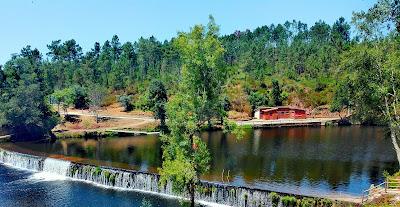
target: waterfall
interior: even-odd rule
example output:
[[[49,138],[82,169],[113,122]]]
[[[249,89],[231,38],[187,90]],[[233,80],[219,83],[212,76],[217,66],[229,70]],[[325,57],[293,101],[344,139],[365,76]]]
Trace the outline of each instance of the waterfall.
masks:
[[[50,158],[46,158],[44,161],[43,168],[43,172],[44,172],[61,176],[67,176],[68,171],[71,163],[68,161],[61,160]]]
[[[158,174],[113,168],[96,166],[85,164],[75,163],[67,161],[50,158],[46,158],[13,152],[5,151],[0,148],[0,162],[17,167],[37,171],[41,173],[34,173],[42,179],[50,179],[62,177],[64,179],[68,177],[73,179],[86,181],[105,186],[114,187],[118,188],[143,191],[171,196],[182,197],[188,197],[188,193],[178,194],[172,191],[172,182],[167,182],[166,186],[160,186],[159,183],[160,176]],[[273,204],[272,198],[270,198],[270,191],[259,189],[255,189],[201,181],[196,189],[195,198],[196,200],[209,203],[216,203],[231,206],[239,206],[252,207],[267,206],[269,207],[282,205],[281,200],[279,203]],[[277,193],[281,196],[289,195],[284,193]]]
[[[32,170],[35,171],[41,171],[43,167],[43,162],[44,158],[13,152],[2,150],[0,147],[0,163],[3,163],[10,166],[22,169]]]

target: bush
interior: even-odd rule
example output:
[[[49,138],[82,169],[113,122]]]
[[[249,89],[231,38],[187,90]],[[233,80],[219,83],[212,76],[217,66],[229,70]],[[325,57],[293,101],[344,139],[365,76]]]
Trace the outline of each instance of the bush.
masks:
[[[331,200],[324,198],[318,201],[319,205],[319,206],[328,207],[329,207],[333,206],[333,202]]]
[[[93,175],[97,176],[101,174],[102,170],[100,167],[96,167],[93,173]]]
[[[303,198],[301,201],[300,206],[303,207],[311,207],[315,206],[315,200],[312,198]]]
[[[81,120],[78,115],[71,115],[67,114],[64,116],[64,120],[67,122],[73,123],[77,123],[81,122]]]
[[[251,115],[251,105],[246,94],[241,86],[234,86],[228,89],[228,97],[230,101],[230,109],[233,111],[245,113],[249,115]]]
[[[282,198],[282,205],[285,207],[292,207],[296,206],[297,200],[295,197],[291,196],[285,196],[283,197]]]
[[[80,86],[74,86],[72,89],[72,100],[74,107],[74,108],[79,109],[86,109],[89,107],[89,103],[88,96],[86,89]]]
[[[115,95],[109,94],[108,96],[107,94],[104,98],[102,106],[104,107],[109,106],[117,102],[117,99]]]
[[[149,101],[148,98],[148,94],[146,93],[144,94],[139,94],[135,95],[135,101],[134,106],[137,110],[138,109],[145,111],[148,111],[149,109],[148,105]]]
[[[125,112],[133,110],[132,100],[132,96],[128,95],[122,95],[118,97],[118,102],[120,103],[121,107],[123,107]]]
[[[280,201],[280,197],[277,193],[273,192],[271,192],[268,196],[271,201],[273,207],[277,207],[278,206]]]
[[[327,86],[326,84],[321,82],[317,82],[315,90],[316,92],[320,92],[324,90]]]

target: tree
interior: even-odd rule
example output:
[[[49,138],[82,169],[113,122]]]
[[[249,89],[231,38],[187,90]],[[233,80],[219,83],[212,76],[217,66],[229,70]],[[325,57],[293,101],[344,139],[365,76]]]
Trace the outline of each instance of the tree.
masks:
[[[66,115],[67,111],[67,110],[69,106],[73,103],[73,94],[71,88],[64,88],[66,89],[59,90],[55,90],[53,94],[52,93],[52,97],[57,105],[58,111],[60,115],[60,108],[61,107]]]
[[[333,112],[338,112],[340,117],[342,118],[340,112],[344,111],[342,110],[347,110],[347,112],[345,116],[349,116],[353,105],[352,100],[352,86],[351,81],[348,77],[338,84],[334,95],[334,98],[330,106],[330,111]]]
[[[267,106],[269,102],[267,94],[265,94],[258,92],[251,92],[249,96],[248,95],[248,99],[252,107],[252,113],[254,116],[254,111],[259,107],[263,106]]]
[[[210,155],[206,145],[200,138],[195,135],[200,129],[198,128],[199,123],[197,111],[189,94],[178,94],[169,101],[167,105],[167,115],[169,119],[167,124],[170,131],[170,134],[162,136],[163,146],[163,160],[162,167],[159,171],[161,178],[161,185],[164,185],[168,182],[172,182],[174,191],[179,192],[187,191],[189,193],[190,197],[191,206],[194,206],[194,195],[196,186],[199,181],[201,175],[209,170]]]
[[[198,24],[188,33],[180,33],[177,41],[177,45],[181,52],[181,58],[183,59],[182,72],[182,80],[179,86],[179,92],[169,100],[167,106],[168,126],[170,133],[162,136],[163,146],[163,162],[162,166],[159,170],[161,177],[160,181],[163,186],[168,182],[172,182],[173,190],[179,192],[188,191],[190,198],[191,206],[194,206],[194,199],[196,187],[202,174],[208,171],[209,167],[210,157],[207,146],[197,135],[204,123],[216,114],[221,113],[220,108],[223,108],[223,103],[218,99],[224,85],[224,77],[225,69],[221,61],[224,51],[221,44],[218,40],[218,28],[211,16],[207,28]]]
[[[90,87],[88,92],[89,106],[89,111],[93,113],[95,115],[96,123],[100,122],[99,121],[99,117],[98,112],[101,108],[105,97],[107,92],[106,91],[104,88],[98,85],[94,85]]]
[[[343,50],[346,48],[350,41],[350,26],[345,20],[343,17],[341,17],[333,24],[332,29],[331,36],[331,40],[337,49],[338,50]]]
[[[226,82],[227,71],[223,59],[225,50],[218,38],[219,29],[211,15],[207,28],[201,25],[194,26],[190,33],[179,33],[179,37],[176,41],[176,46],[179,50],[181,54],[182,64],[182,81],[186,88],[185,88],[192,97],[193,103],[198,116],[199,124],[201,125],[203,121],[207,121],[210,127],[212,118],[218,118],[224,115],[220,114],[223,110],[223,95],[222,97],[223,88]]]
[[[165,106],[168,100],[167,93],[167,92],[164,85],[161,81],[157,80],[154,80],[150,83],[148,96],[149,105],[150,109],[154,112],[154,116],[156,119],[160,119],[160,127],[162,131],[166,131],[166,126],[165,122],[166,118],[166,111]]]
[[[277,106],[281,106],[282,104],[282,91],[278,81],[277,80],[273,80],[272,83],[272,93],[271,91],[272,98],[271,96],[274,105]]]
[[[5,88],[5,82],[6,78],[4,73],[2,69],[2,67],[0,64],[0,88],[1,90],[4,86]]]
[[[98,66],[100,71],[101,77],[102,86],[109,87],[109,74],[112,68],[112,48],[109,41],[108,40],[103,44],[102,49],[99,57]]]
[[[370,39],[375,39],[383,36],[387,30],[387,29],[392,30],[394,25],[396,32],[400,33],[400,0],[377,0],[379,1],[375,4],[367,12],[363,11],[353,13],[352,23],[356,26],[359,32],[363,38]]]
[[[30,84],[28,85],[21,85],[11,90],[12,95],[8,99],[7,101],[1,100],[2,103],[0,107],[0,126],[2,126],[10,129],[17,139],[24,139],[28,137],[34,139],[42,137],[44,135],[49,135],[54,127],[58,122],[58,118],[50,109],[50,108],[45,101],[45,97],[38,84]]]
[[[399,143],[400,137],[400,117],[398,113],[399,101],[399,97],[398,90],[400,86],[400,53],[399,46],[398,31],[385,26],[389,23],[393,24],[397,24],[398,19],[393,17],[393,13],[398,7],[398,1],[384,0],[380,0],[367,12],[363,12],[354,13],[353,22],[360,31],[365,41],[360,44],[355,46],[343,55],[341,65],[341,73],[347,74],[346,77],[350,79],[351,88],[350,97],[354,105],[354,114],[361,120],[365,122],[373,122],[380,121],[386,123],[390,130],[390,136],[400,166],[400,147]],[[392,33],[389,36],[382,38],[383,33]]]
[[[74,108],[79,109],[86,109],[89,107],[89,103],[88,96],[87,92],[85,88],[77,85],[75,85],[70,89],[72,92],[72,102],[74,106]]]
[[[41,65],[40,53],[34,52],[38,50],[30,50],[30,47],[26,47],[22,50],[21,54],[6,63],[3,72],[2,70],[3,82],[3,87],[0,91],[0,126],[10,129],[17,139],[34,139],[41,138],[45,135],[51,134],[51,130],[58,122],[58,118],[56,114],[50,110],[47,100],[48,91],[45,84],[43,82],[43,74],[40,69]]]
[[[112,38],[111,42],[112,54],[112,58],[115,63],[119,58],[121,54],[121,43],[119,41],[119,37],[116,35],[115,34]]]

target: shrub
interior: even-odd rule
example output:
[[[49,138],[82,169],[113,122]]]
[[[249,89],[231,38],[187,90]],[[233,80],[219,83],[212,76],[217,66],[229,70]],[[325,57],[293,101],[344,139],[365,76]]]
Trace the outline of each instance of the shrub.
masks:
[[[312,198],[303,198],[301,201],[300,206],[303,207],[311,207],[315,206],[315,200]]]
[[[283,197],[282,198],[282,205],[285,207],[292,207],[296,206],[297,200],[295,197],[291,196],[285,196]]]
[[[321,82],[317,82],[315,89],[316,92],[320,92],[324,90],[327,86],[326,84]]]
[[[268,196],[271,201],[273,207],[277,207],[279,204],[280,199],[280,195],[276,194],[278,193],[272,192],[268,195]]]
[[[111,94],[105,96],[103,101],[102,106],[103,107],[109,106],[117,102],[116,96]]]
[[[115,176],[116,178],[115,174],[111,174],[109,178],[109,182],[113,184],[114,186],[115,182]]]
[[[247,94],[246,94],[241,86],[234,86],[230,88],[229,88],[227,94],[228,92],[228,97],[230,101],[230,108],[233,112],[234,111],[245,113],[248,115],[251,115],[251,105],[249,101],[248,100]]]
[[[64,117],[64,119],[66,122],[77,123],[81,122],[81,120],[78,115],[72,115],[66,114]]]
[[[122,95],[118,97],[118,102],[120,103],[121,107],[123,107],[125,112],[133,110],[132,100],[132,96],[128,95]]]
[[[97,176],[101,174],[102,170],[100,167],[96,167],[93,173],[93,175],[96,175]]]
[[[110,172],[108,171],[104,171],[104,173],[103,173],[107,181],[108,179],[109,181],[110,176]]]
[[[73,101],[74,108],[79,109],[87,109],[89,105],[89,102],[87,93],[86,89],[80,86],[76,86],[72,87],[72,103]]]
[[[148,96],[147,94],[137,94],[136,96],[135,94],[135,98],[134,107],[137,109],[141,109],[139,110],[147,111],[149,110],[148,103],[149,103]]]
[[[328,207],[329,207],[333,206],[333,202],[331,200],[324,198],[318,201],[319,205],[319,206]]]

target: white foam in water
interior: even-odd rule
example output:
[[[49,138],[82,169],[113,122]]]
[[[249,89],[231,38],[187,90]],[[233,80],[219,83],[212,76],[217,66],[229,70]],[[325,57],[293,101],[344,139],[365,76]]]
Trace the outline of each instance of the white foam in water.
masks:
[[[67,174],[71,163],[68,161],[61,160],[50,158],[46,158],[43,165],[43,171],[41,172],[36,173],[31,176],[31,178],[46,181],[64,180],[67,179]]]
[[[118,169],[110,169],[88,165],[74,164],[68,161],[50,158],[46,158],[5,151],[0,149],[0,162],[22,168],[29,169],[36,171],[30,178],[36,181],[46,181],[65,180],[69,179],[92,183],[98,186],[124,190],[131,190],[159,195],[178,199],[187,198],[186,193],[181,194],[177,194],[172,191],[172,184],[168,182],[165,188],[159,186],[159,177],[154,174],[126,171]],[[268,192],[261,191],[242,188],[236,188],[232,187],[230,189],[209,183],[204,184],[208,192],[201,193],[197,192],[196,199],[198,203],[205,205],[214,207],[237,206],[244,206],[246,202],[248,207],[271,206],[271,202],[268,198]]]
[[[39,171],[40,167],[40,164],[41,160],[35,157],[29,156],[21,156],[21,154],[12,152],[7,152],[1,149],[0,150],[0,162],[8,166],[10,166],[14,168],[35,171]]]

